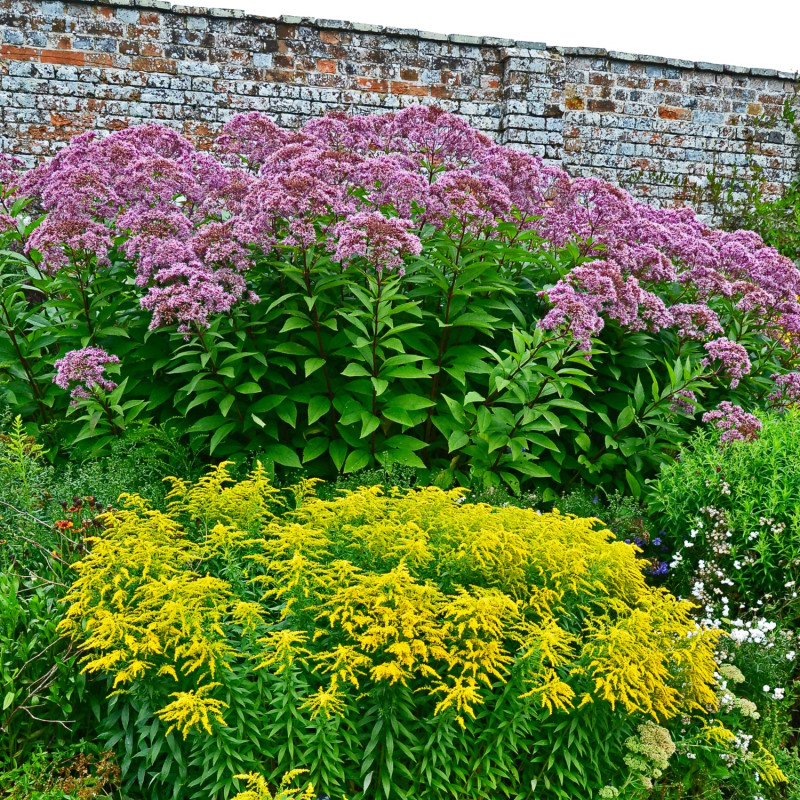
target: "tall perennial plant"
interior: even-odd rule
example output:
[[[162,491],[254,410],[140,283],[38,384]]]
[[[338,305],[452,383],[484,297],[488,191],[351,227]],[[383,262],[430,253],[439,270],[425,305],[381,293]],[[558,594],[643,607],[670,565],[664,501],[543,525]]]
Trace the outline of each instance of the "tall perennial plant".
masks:
[[[316,788],[332,797],[383,798],[537,797],[564,800],[642,781],[625,758],[627,741],[646,720],[686,728],[702,739],[710,710],[716,705],[714,651],[719,632],[693,622],[690,604],[648,585],[634,550],[591,519],[463,502],[464,490],[363,488],[327,502],[314,497],[312,480],[279,493],[261,467],[236,484],[223,463],[195,483],[174,479],[167,514],[153,510],[141,497],[129,496],[120,510],[104,514],[104,529],[88,539],[60,628],[80,644],[85,672],[108,679],[112,711],[99,722],[106,746],[117,746],[127,791],[160,799],[185,784],[181,797],[223,797],[233,774],[264,771],[271,781],[293,768],[307,769]]]
[[[49,162],[24,174],[8,159],[3,160],[0,341],[3,397],[34,426],[62,426],[80,447],[97,452],[138,422],[173,426],[198,450],[223,456],[249,449],[278,464],[326,476],[391,462],[427,469],[442,482],[522,483],[537,479],[552,493],[579,480],[641,491],[643,479],[693,428],[701,415],[726,400],[748,409],[765,402],[794,360],[800,326],[800,270],[751,232],[710,230],[691,210],[653,209],[600,179],[573,179],[534,156],[493,143],[462,120],[435,107],[419,106],[393,114],[315,118],[299,130],[283,130],[258,112],[232,118],[210,152],[202,152],[169,128],[145,124],[102,137],[81,135]]]

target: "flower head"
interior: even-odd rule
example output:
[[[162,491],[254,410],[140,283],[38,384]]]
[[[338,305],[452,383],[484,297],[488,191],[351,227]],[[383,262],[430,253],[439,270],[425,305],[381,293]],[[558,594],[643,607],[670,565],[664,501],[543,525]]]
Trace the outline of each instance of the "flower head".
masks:
[[[398,218],[388,218],[377,212],[362,212],[352,216],[335,226],[331,246],[333,250],[332,260],[346,262],[359,258],[364,259],[380,275],[384,270],[391,271],[396,269],[401,276],[404,272],[403,266],[405,255],[418,255],[421,251],[421,243],[418,237],[409,231],[412,226],[412,221]]]
[[[88,398],[93,391],[97,388],[107,391],[113,390],[118,385],[104,375],[105,365],[119,363],[119,358],[97,347],[87,347],[82,349],[70,351],[62,358],[55,362],[56,373],[53,382],[61,388],[66,390],[71,388],[71,397],[75,400]]]
[[[702,418],[703,423],[713,422],[716,429],[723,431],[720,442],[728,442],[736,440],[745,441],[750,441],[757,438],[759,432],[763,427],[761,421],[753,415],[744,411],[740,406],[732,404],[728,401],[722,401],[716,409],[705,413]]]
[[[725,337],[721,337],[703,345],[709,355],[701,362],[703,366],[708,366],[714,361],[719,361],[724,374],[731,378],[731,388],[736,388],[744,375],[750,372],[752,366],[745,348],[741,345]]]

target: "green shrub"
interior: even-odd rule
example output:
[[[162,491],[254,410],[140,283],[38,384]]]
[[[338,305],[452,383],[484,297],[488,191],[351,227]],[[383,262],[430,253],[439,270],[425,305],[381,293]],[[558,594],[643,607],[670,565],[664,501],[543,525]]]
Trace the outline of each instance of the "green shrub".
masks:
[[[658,479],[653,482],[649,496],[649,513],[668,533],[677,555],[672,586],[704,602],[706,598],[728,597],[726,617],[736,613],[740,604],[750,608],[767,604],[781,607],[787,619],[796,618],[799,610],[798,593],[800,574],[800,412],[790,411],[784,415],[764,416],[761,433],[751,441],[720,442],[720,433],[714,429],[701,430],[681,452],[678,460],[664,467]]]
[[[199,151],[173,131],[153,124],[76,140],[50,162],[18,178],[5,163],[0,202],[9,212],[0,241],[0,394],[56,455],[65,446],[96,456],[138,424],[169,425],[202,460],[247,452],[285,468],[308,470],[325,479],[397,463],[426,470],[436,483],[537,490],[547,501],[581,481],[641,494],[642,483],[696,426],[696,413],[731,398],[748,407],[760,404],[795,357],[795,326],[800,325],[800,270],[750,232],[711,231],[688,210],[654,209],[599,179],[574,179],[525,153],[497,145],[456,117],[436,108],[414,107],[390,115],[312,120],[300,131],[283,130],[259,113],[235,117],[219,138],[215,155]]]
[[[74,740],[73,731],[85,731],[90,711],[87,676],[80,673],[78,648],[59,634],[58,626],[63,617],[63,585],[34,577],[26,580],[13,574],[0,573],[0,771],[9,769],[27,761],[36,746],[68,744]],[[95,694],[93,705],[97,713],[104,702]],[[56,578],[64,574],[58,570],[49,577]]]
[[[260,468],[236,484],[222,464],[196,483],[174,480],[166,516],[136,496],[105,518],[106,526],[78,565],[65,627],[86,652],[84,669],[114,682],[110,713],[101,721],[102,746],[117,750],[127,791],[155,797],[220,797],[236,791],[235,774],[258,771],[274,782],[287,770],[304,767],[317,788],[337,798],[407,798],[518,797],[532,791],[544,800],[590,796],[612,782],[622,787],[642,781],[625,763],[626,742],[649,717],[679,725],[682,713],[695,715],[695,732],[713,703],[714,631],[697,629],[686,604],[647,586],[634,550],[591,521],[560,514],[461,502],[464,493],[433,488],[383,493],[378,487],[357,489],[333,500],[315,499],[309,482],[277,491]]]

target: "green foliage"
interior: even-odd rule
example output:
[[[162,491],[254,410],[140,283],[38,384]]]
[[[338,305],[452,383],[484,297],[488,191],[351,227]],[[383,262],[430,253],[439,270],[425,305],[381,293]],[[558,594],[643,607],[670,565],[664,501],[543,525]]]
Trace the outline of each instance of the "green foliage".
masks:
[[[794,617],[800,609],[796,596],[797,582],[800,578],[800,412],[790,411],[784,415],[763,416],[763,428],[756,440],[719,443],[719,432],[712,429],[699,432],[681,453],[680,459],[664,467],[649,494],[649,512],[666,529],[682,559],[673,586],[687,592],[691,589],[690,580],[700,561],[720,563],[726,577],[732,581],[731,591],[738,601],[751,606],[759,599],[786,606],[783,612]]]
[[[72,745],[44,749],[40,746],[31,753],[29,759],[16,768],[0,772],[0,792],[5,800],[99,800],[118,796],[119,769],[112,754],[102,752],[90,742],[80,741]]]
[[[76,721],[75,714],[87,714],[88,707],[87,677],[80,674],[76,647],[59,635],[57,628],[62,616],[60,584],[35,578],[24,580],[10,573],[0,573],[0,688],[0,769],[6,769],[24,762],[39,743],[71,742],[73,726],[79,728],[86,720]]]
[[[131,278],[131,266],[116,248],[110,266],[99,269],[84,258],[50,275],[39,271],[36,251],[28,259],[11,248],[0,252],[5,301],[0,306],[0,392],[48,448],[52,459],[64,459],[66,442],[79,458],[111,453],[139,425],[164,430],[200,458],[249,455],[283,470],[301,470],[329,479],[396,464],[423,470],[425,483],[470,485],[479,491],[502,486],[515,495],[535,485],[546,502],[580,481],[641,495],[643,483],[695,426],[694,415],[674,411],[679,392],[694,392],[705,407],[731,394],[711,367],[700,364],[706,354],[700,342],[679,340],[673,331],[631,332],[608,320],[588,362],[567,333],[543,332],[537,324],[547,308],[540,294],[603,247],[589,242],[553,253],[531,233],[502,222],[495,238],[467,237],[456,245],[445,230],[422,229],[423,254],[407,262],[404,276],[332,262],[323,248],[282,248],[269,258],[255,255],[248,279],[263,301],[214,317],[208,328],[151,330]],[[87,346],[101,346],[122,360],[106,369],[119,384],[111,393],[93,392],[71,404],[68,393],[52,385],[55,361],[66,352]],[[718,309],[725,324],[736,317],[737,339],[752,354],[753,368],[733,397],[764,396],[772,372],[781,371],[782,350],[765,347],[759,322],[728,306]],[[6,233],[7,247],[20,249],[27,232]],[[683,289],[663,287],[665,301],[674,302]]]

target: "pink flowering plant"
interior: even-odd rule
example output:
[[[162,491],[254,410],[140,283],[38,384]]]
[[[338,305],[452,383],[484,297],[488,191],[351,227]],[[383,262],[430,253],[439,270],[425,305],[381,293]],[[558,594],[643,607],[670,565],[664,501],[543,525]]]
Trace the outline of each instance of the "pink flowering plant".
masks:
[[[208,153],[158,124],[134,127],[105,136],[82,134],[49,162],[26,173],[4,160],[3,299],[0,315],[4,399],[34,426],[61,426],[65,438],[97,451],[134,424],[173,425],[197,451],[220,457],[250,451],[279,465],[329,477],[384,462],[424,469],[441,483],[507,484],[513,490],[538,480],[550,495],[578,481],[642,490],[643,480],[723,400],[748,411],[795,390],[780,377],[792,371],[800,329],[800,271],[750,231],[724,232],[708,228],[690,209],[656,210],[600,179],[573,179],[534,156],[494,143],[462,120],[435,107],[418,106],[391,115],[323,117],[288,131],[257,112],[233,117]],[[56,364],[93,347],[119,359],[113,390],[98,381],[76,397]]]

